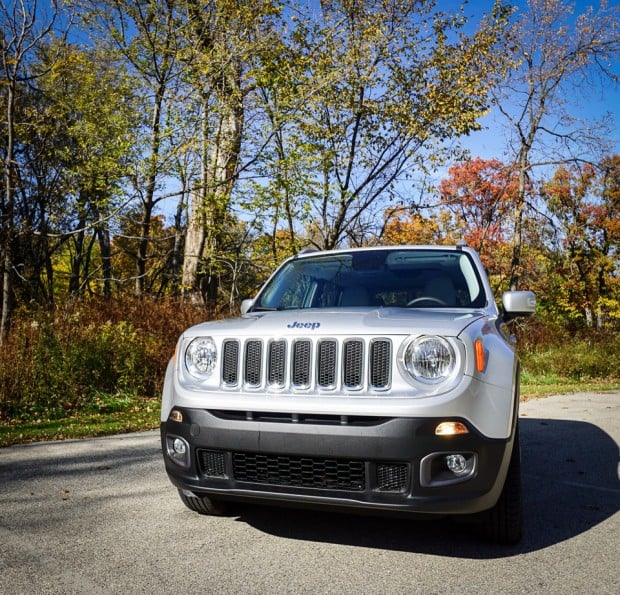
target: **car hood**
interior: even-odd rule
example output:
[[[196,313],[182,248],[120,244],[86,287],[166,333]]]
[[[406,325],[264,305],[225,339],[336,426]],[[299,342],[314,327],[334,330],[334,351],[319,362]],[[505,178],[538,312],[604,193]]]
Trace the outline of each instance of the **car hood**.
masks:
[[[184,336],[214,335],[270,337],[321,335],[362,335],[366,334],[379,335],[438,334],[449,336],[458,336],[462,330],[476,320],[487,315],[484,311],[477,310],[410,309],[385,307],[376,309],[361,308],[339,309],[309,309],[251,313],[239,318],[218,320],[197,325],[187,330]]]

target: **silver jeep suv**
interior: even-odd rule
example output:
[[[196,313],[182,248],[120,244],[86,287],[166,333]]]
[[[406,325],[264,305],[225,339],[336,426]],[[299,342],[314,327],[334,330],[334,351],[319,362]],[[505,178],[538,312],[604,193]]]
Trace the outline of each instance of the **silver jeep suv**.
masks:
[[[184,332],[167,369],[161,412],[161,438],[167,473],[187,507],[202,514],[222,514],[231,500],[321,506],[333,509],[432,515],[456,515],[476,521],[488,537],[497,542],[514,543],[521,537],[521,492],[518,426],[519,362],[505,325],[511,318],[533,313],[536,299],[530,291],[505,292],[499,311],[478,253],[465,246],[398,246],[302,253],[283,262],[254,299],[243,301],[241,317],[198,324]]]

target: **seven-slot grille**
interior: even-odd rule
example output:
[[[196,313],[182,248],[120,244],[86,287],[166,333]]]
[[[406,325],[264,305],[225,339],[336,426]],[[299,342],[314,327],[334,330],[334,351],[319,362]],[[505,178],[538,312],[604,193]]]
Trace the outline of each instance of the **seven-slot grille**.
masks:
[[[376,390],[386,390],[391,386],[392,344],[389,339],[367,339],[354,337],[345,339],[325,338],[303,338],[267,340],[252,338],[242,341],[235,339],[227,339],[223,342],[221,381],[224,386],[233,387],[241,383],[249,388],[258,388],[265,385],[277,388],[290,387],[299,390],[309,390],[314,388],[322,390],[332,390],[340,387],[351,390],[360,390],[366,387]]]

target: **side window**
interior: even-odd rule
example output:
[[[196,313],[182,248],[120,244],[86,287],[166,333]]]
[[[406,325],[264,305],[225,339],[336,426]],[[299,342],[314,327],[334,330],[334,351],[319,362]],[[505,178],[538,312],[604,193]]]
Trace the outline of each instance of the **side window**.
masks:
[[[486,304],[486,300],[483,289],[475,270],[469,258],[464,255],[459,261],[459,270],[464,282],[465,287],[462,292],[464,305],[478,307],[484,306]]]

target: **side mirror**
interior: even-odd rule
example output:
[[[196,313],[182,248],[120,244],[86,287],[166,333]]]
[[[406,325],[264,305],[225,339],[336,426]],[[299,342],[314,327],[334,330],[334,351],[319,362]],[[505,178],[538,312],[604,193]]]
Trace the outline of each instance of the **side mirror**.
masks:
[[[255,299],[245,299],[241,302],[240,311],[242,316],[246,314],[254,304]]]
[[[530,316],[535,312],[536,302],[535,294],[531,291],[511,291],[503,293],[502,297],[502,303],[504,311],[504,320],[508,321],[521,316]]]

